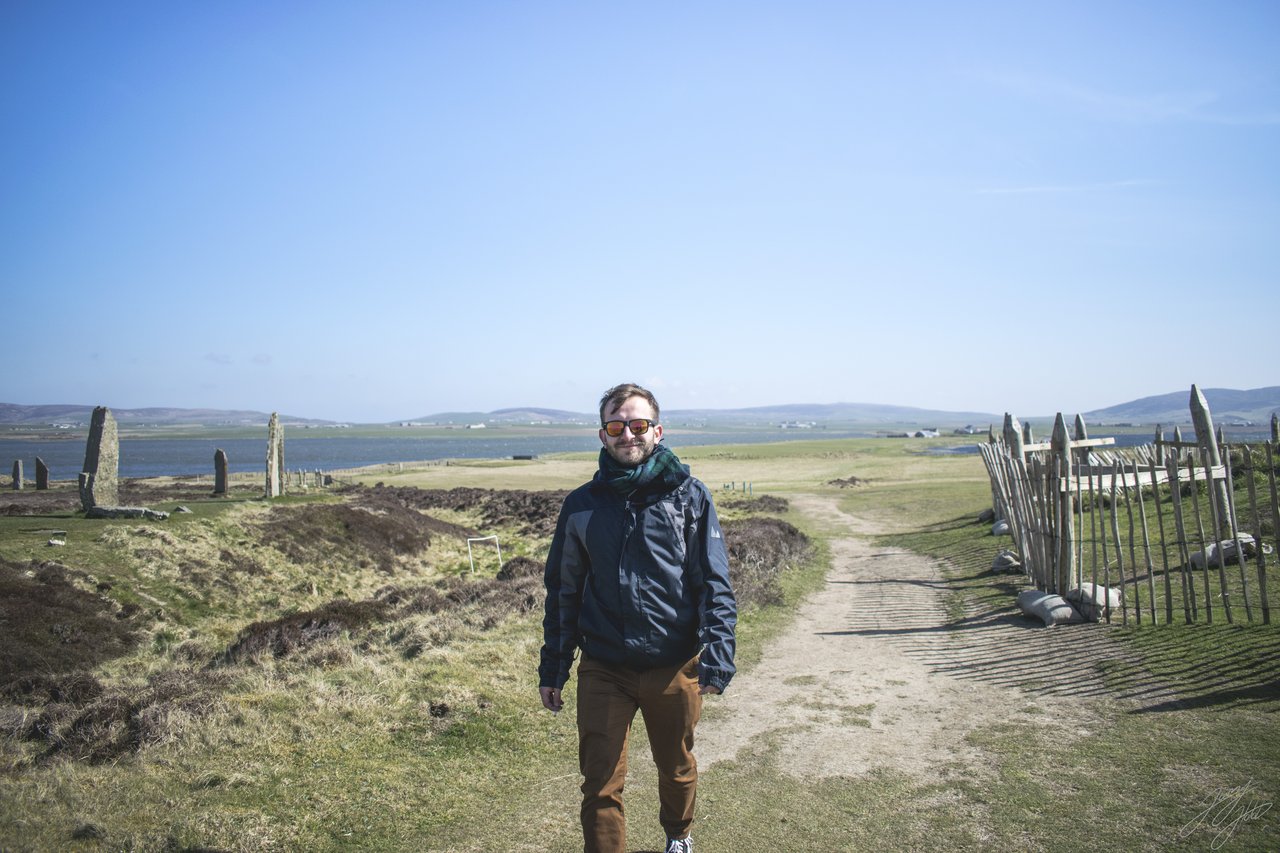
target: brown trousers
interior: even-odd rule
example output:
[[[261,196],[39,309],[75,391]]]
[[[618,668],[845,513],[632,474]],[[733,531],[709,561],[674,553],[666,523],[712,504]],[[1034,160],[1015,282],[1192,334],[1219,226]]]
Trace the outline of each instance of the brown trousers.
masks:
[[[638,708],[642,713],[659,779],[660,821],[669,839],[687,836],[694,814],[697,768],[692,751],[695,727],[701,710],[696,657],[682,664],[645,670],[634,670],[583,657],[579,665],[577,710],[580,766],[584,778],[581,817],[587,853],[620,853],[626,849],[626,831],[622,795],[626,774],[627,747],[632,721]]]

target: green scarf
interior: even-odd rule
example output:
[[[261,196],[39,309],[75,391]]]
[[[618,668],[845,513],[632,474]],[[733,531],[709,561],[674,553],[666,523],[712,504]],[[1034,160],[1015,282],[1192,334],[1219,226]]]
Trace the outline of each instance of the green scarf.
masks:
[[[689,468],[681,463],[675,453],[660,443],[645,461],[632,469],[620,465],[602,446],[599,459],[600,477],[616,492],[624,498],[635,494],[663,493],[680,485],[689,475]]]

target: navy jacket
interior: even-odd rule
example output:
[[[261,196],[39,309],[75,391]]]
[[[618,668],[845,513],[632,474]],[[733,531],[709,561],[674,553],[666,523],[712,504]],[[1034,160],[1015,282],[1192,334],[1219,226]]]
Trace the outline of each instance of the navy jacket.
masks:
[[[686,479],[671,491],[634,501],[620,496],[598,475],[571,493],[562,506],[545,571],[546,596],[543,645],[539,670],[540,686],[561,688],[567,682],[577,648],[591,658],[639,670],[685,662],[700,651],[699,683],[724,689],[734,674],[736,603],[730,583],[727,552],[711,496],[704,484],[686,473]]]

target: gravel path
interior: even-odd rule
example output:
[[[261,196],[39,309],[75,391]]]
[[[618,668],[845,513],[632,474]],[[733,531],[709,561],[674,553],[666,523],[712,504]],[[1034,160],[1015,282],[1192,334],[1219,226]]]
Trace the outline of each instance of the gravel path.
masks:
[[[1121,654],[1105,635],[1107,628],[1091,625],[1046,629],[1015,612],[971,613],[958,624],[947,624],[944,606],[946,587],[935,561],[906,551],[876,548],[866,537],[876,531],[867,524],[838,510],[834,497],[810,496],[795,499],[796,508],[821,520],[825,527],[849,532],[831,539],[833,566],[824,588],[804,602],[792,627],[771,646],[757,665],[737,676],[725,696],[708,701],[696,748],[701,768],[771,748],[779,748],[784,766],[798,776],[859,776],[885,767],[928,779],[983,773],[985,765],[980,749],[965,741],[968,732],[1013,717],[1032,714],[1038,723],[1084,734],[1100,721],[1091,698],[1159,700],[1160,689],[1140,684],[1103,687],[1094,664]]]

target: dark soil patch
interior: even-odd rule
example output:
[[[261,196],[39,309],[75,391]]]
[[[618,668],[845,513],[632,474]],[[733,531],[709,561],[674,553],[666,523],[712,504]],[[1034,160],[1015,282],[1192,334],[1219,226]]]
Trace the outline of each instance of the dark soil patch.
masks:
[[[215,659],[214,664],[247,663],[264,654],[274,658],[297,657],[316,644],[339,636],[344,633],[355,634],[364,629],[397,622],[417,615],[447,613],[461,625],[488,631],[510,616],[539,608],[544,600],[540,573],[505,580],[450,578],[434,584],[411,587],[393,585],[382,588],[370,599],[354,602],[343,599],[332,601],[319,608],[272,620],[256,622],[241,631],[236,641]],[[415,641],[404,632],[391,631],[394,642],[402,642],[411,656],[418,651],[406,647]]]
[[[54,678],[91,667],[128,652],[138,643],[134,628],[112,599],[79,588],[71,581],[71,571],[58,563],[33,561],[25,565],[0,559],[0,688],[0,695],[14,697],[47,690],[31,680]]]
[[[769,517],[750,517],[742,519],[726,521],[722,524],[723,534],[728,548],[731,580],[739,606],[780,604],[783,600],[779,577],[783,571],[804,561],[809,556],[812,542],[805,534],[786,521]]]
[[[11,707],[0,709],[0,724],[8,735],[47,744],[41,761],[64,757],[98,763],[111,761],[166,738],[187,719],[202,717],[215,707],[227,680],[220,674],[189,670],[172,670],[156,674],[140,689],[102,691],[75,701],[50,701],[35,714]]]
[[[840,488],[852,488],[861,486],[866,484],[867,480],[854,476],[841,479],[839,478],[828,481],[827,485],[836,486]]]
[[[279,619],[255,622],[241,631],[237,639],[219,658],[218,663],[243,663],[265,652],[275,658],[285,657],[306,649],[316,643],[362,627],[385,616],[389,609],[387,603],[376,600],[357,602],[340,599],[329,602],[318,609],[293,614]]]
[[[368,491],[392,495],[406,506],[421,510],[444,509],[465,512],[478,512],[487,527],[507,526],[515,522],[521,535],[549,537],[553,535],[560,508],[568,492],[559,490],[547,491],[493,490],[465,487],[447,490],[406,487],[389,487],[379,484]]]
[[[388,573],[393,572],[399,558],[420,553],[430,545],[432,524],[438,528],[440,523],[394,501],[383,501],[376,505],[316,504],[274,507],[267,519],[260,527],[265,543],[274,547],[296,564],[323,566],[338,561],[347,561],[365,567],[371,566]]]
[[[724,496],[716,496],[716,503],[722,507],[749,513],[763,513],[782,514],[789,510],[790,504],[787,499],[773,495],[747,496],[739,494],[731,494]]]
[[[505,581],[528,577],[542,578],[544,574],[544,565],[527,557],[518,556],[507,561],[501,568],[495,577],[499,580]]]

